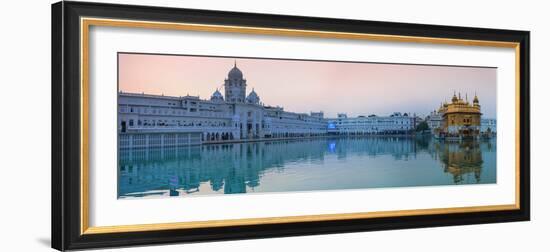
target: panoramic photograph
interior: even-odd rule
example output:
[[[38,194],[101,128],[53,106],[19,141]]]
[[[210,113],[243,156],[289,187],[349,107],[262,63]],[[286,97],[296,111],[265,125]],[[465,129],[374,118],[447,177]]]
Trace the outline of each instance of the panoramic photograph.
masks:
[[[118,142],[118,199],[207,195],[388,188],[422,186],[461,186],[496,183],[496,147],[497,127],[496,98],[497,69],[493,67],[423,65],[290,59],[278,59],[133,53],[118,53],[118,114],[117,118]]]

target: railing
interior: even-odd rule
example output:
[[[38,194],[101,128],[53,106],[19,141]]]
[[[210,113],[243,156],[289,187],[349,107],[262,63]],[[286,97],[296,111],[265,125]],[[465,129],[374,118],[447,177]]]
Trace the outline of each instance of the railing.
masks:
[[[201,132],[172,133],[168,133],[164,132],[159,134],[141,133],[135,133],[123,134],[119,135],[119,148],[143,148],[152,147],[175,146],[181,146],[200,145],[202,142]]]
[[[203,126],[191,126],[193,127],[185,126],[181,127],[177,126],[169,126],[139,127],[131,126],[126,129],[126,133],[158,133],[171,132],[175,133],[194,132],[220,131],[226,131],[230,132],[238,129],[233,127],[221,126],[218,127],[214,126],[205,127]]]

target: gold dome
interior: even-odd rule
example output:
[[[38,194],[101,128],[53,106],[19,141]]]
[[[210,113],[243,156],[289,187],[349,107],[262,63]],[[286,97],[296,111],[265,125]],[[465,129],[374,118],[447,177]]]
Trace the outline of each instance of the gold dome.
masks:
[[[455,92],[452,98],[452,103],[454,103],[458,102],[458,98],[457,97]]]

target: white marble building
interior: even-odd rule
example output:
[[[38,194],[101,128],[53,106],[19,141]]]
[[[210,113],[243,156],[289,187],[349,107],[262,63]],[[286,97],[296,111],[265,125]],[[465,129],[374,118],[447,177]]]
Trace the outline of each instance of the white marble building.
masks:
[[[439,111],[433,110],[435,111],[432,111],[426,120],[432,134],[436,135],[437,133],[436,131],[440,129],[442,127],[443,115],[443,114],[440,109]]]
[[[118,129],[121,136],[121,142],[125,141],[134,142],[134,139],[126,139],[125,135],[134,138],[133,134],[163,134],[161,141],[170,134],[175,134],[176,142],[184,142],[192,138],[200,137],[201,142],[213,142],[235,140],[270,138],[303,137],[327,134],[327,124],[322,112],[301,113],[289,112],[278,106],[268,106],[263,104],[254,89],[246,96],[247,82],[241,70],[235,65],[229,72],[224,84],[225,96],[217,89],[208,100],[193,96],[178,97],[120,92],[118,96]]]
[[[380,134],[408,134],[412,130],[414,130],[416,117],[406,113],[402,114],[403,113],[396,112],[389,116],[378,116],[374,115],[353,117],[349,117],[345,114],[338,114],[338,118],[328,119],[328,132],[332,134],[343,135],[357,135]]]

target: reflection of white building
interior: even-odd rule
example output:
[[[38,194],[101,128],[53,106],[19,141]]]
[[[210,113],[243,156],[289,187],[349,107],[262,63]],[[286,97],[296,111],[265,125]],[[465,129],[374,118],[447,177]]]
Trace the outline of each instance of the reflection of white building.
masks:
[[[374,157],[381,155],[389,156],[396,160],[403,160],[414,159],[418,148],[413,139],[399,140],[395,137],[376,137],[366,139],[352,138],[330,139],[319,139],[304,141],[276,141],[268,143],[260,142],[246,145],[240,144],[223,145],[188,148],[169,147],[124,149],[119,152],[119,197],[136,197],[161,194],[173,196],[169,189],[177,190],[181,195],[185,194],[207,192],[212,190],[218,193],[245,193],[260,185],[262,174],[271,171],[280,171],[300,160],[307,162],[318,163],[334,157],[342,161],[357,155],[366,155]]]
[[[415,128],[415,117],[406,113],[402,114],[397,112],[389,116],[381,116],[371,115],[367,117],[363,116],[353,117],[349,117],[345,114],[339,114],[338,118],[328,119],[328,132],[334,134],[354,135],[375,134],[406,134]]]
[[[260,102],[260,96],[253,90],[245,97],[247,83],[242,73],[235,65],[229,72],[224,84],[225,98],[217,89],[207,101],[195,96],[174,97],[170,96],[127,93],[120,92],[118,98],[119,113],[118,122],[118,128],[121,135],[121,141],[126,141],[125,135],[145,133],[173,134],[176,142],[196,142],[194,138],[200,137],[202,142],[245,139],[300,137],[326,134],[326,121],[322,112],[306,114],[285,111],[282,107],[267,106]],[[159,141],[164,141],[166,136],[162,136]],[[149,141],[148,135],[144,141]]]

